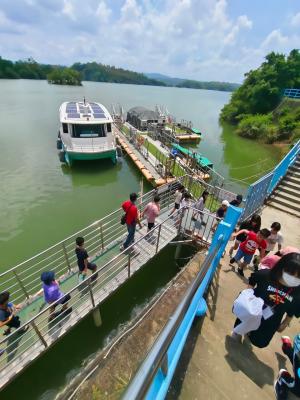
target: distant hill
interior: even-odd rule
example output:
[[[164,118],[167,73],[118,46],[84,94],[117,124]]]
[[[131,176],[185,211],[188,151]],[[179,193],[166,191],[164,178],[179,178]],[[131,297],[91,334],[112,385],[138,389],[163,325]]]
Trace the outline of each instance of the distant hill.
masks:
[[[164,82],[156,80],[157,79],[150,78],[143,74],[124,69],[102,64],[101,63],[91,62],[83,64],[78,62],[72,65],[71,68],[81,73],[82,80],[103,82],[120,83],[134,84],[143,85],[166,86]]]
[[[169,77],[169,76],[158,73],[143,73],[149,78],[154,79],[165,83],[166,85],[171,86],[176,86],[185,80],[181,78],[179,78]]]
[[[148,77],[162,82],[169,86],[170,86],[199,89],[214,90],[225,91],[229,91],[231,92],[237,89],[240,85],[236,83],[223,82],[215,81],[209,81],[211,82],[204,81],[190,80],[181,78],[171,77],[158,73],[143,73]]]

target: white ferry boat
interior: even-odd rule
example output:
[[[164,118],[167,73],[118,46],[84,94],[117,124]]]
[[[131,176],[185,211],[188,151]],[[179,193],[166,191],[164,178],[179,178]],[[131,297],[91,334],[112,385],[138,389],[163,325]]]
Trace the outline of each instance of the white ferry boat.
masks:
[[[116,160],[116,146],[112,128],[113,120],[109,112],[102,104],[94,102],[86,102],[84,98],[84,102],[63,102],[59,109],[60,119],[60,126],[57,143],[57,147],[60,151],[59,156],[61,162],[64,162],[71,166],[74,160],[90,160],[110,158],[115,164]]]

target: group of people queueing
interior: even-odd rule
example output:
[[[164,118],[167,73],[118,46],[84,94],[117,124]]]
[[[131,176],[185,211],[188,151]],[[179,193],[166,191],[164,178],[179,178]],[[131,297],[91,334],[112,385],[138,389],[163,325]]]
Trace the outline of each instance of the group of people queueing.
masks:
[[[232,236],[236,239],[229,251],[231,265],[238,264],[237,273],[243,277],[246,268],[253,261],[253,271],[248,280],[248,288],[242,291],[234,302],[233,311],[236,317],[231,337],[236,340],[241,342],[243,335],[256,347],[265,348],[270,342],[276,332],[283,332],[290,324],[293,317],[300,318],[300,250],[291,246],[283,247],[283,236],[281,232],[281,223],[273,222],[269,229],[261,227],[261,217],[255,214],[249,220],[242,223],[239,230]],[[295,376],[291,376],[287,370],[281,370],[274,386],[277,400],[286,400],[289,389],[300,398],[300,335],[296,335],[294,342],[288,337],[282,336],[282,350],[292,362]]]

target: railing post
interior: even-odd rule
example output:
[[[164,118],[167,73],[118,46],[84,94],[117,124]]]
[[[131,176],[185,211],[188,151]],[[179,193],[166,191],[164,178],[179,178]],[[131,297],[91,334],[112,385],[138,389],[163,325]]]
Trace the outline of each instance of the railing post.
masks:
[[[130,278],[131,270],[130,272],[131,266],[131,250],[128,255],[128,278]]]
[[[67,266],[69,272],[71,272],[71,267],[68,256],[65,244],[63,241],[62,245],[63,251]]]
[[[46,349],[48,346],[48,345],[46,341],[42,335],[40,331],[37,327],[34,321],[32,321],[31,324],[37,335],[45,347]]]
[[[98,224],[100,232],[101,246],[103,252],[104,249],[104,240],[103,231],[103,227],[100,221]]]
[[[95,308],[95,302],[93,293],[92,289],[91,282],[90,278],[88,278],[88,287],[90,295],[91,301],[93,308]]]
[[[161,366],[161,370],[164,376],[166,377],[168,373],[168,355],[166,352],[165,354],[162,361]]]
[[[19,276],[15,270],[13,272],[16,278],[16,279],[24,293],[27,299],[31,298],[30,297],[29,294],[27,290],[23,284]]]
[[[158,236],[156,245],[156,249],[155,254],[157,254],[158,250],[159,242],[160,238],[161,230],[162,225],[160,225],[158,229]]]
[[[184,210],[180,212],[180,216],[179,216],[180,218],[178,227],[177,232],[177,234],[180,234],[182,223],[184,215],[184,211],[183,213]]]

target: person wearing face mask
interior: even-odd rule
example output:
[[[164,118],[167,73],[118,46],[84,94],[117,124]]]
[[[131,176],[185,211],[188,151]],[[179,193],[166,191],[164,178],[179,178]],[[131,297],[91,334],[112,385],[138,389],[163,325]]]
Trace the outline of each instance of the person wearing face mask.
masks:
[[[268,346],[276,331],[281,332],[288,326],[294,316],[300,317],[300,253],[290,253],[283,256],[275,265],[273,269],[263,269],[256,272],[252,273],[249,279],[249,287],[254,289],[254,295],[263,299],[264,303],[262,313],[262,317],[260,325],[258,329],[249,333],[248,338],[254,346],[261,348]],[[242,322],[237,318],[234,326],[237,326]],[[235,335],[234,339],[241,339],[239,335]]]

